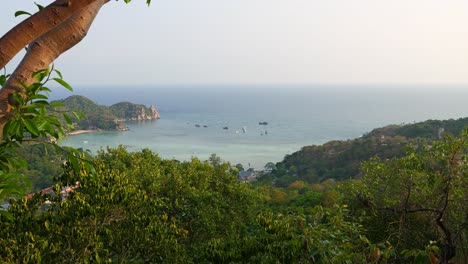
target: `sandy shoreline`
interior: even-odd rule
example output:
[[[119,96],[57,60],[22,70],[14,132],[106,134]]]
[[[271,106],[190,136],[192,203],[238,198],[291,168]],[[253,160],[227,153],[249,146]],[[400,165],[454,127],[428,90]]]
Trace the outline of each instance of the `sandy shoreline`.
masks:
[[[101,130],[74,130],[76,131],[71,131],[66,134],[69,136],[78,135],[82,134],[87,133],[99,132]]]

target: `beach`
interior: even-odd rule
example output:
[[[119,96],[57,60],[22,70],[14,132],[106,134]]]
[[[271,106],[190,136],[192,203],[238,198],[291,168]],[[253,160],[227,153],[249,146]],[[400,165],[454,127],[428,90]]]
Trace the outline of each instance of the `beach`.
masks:
[[[72,136],[77,135],[88,133],[98,132],[102,130],[73,130],[75,131],[71,131],[67,133],[68,136]]]

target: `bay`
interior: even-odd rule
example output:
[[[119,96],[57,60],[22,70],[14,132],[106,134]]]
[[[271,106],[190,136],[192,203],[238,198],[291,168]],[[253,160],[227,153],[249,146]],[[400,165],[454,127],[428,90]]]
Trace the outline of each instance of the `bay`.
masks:
[[[87,149],[94,152],[107,146],[115,147],[122,144],[131,151],[149,148],[165,158],[183,160],[197,157],[205,161],[213,152],[232,164],[240,163],[260,170],[268,161],[277,162],[306,145],[321,144],[331,140],[345,140],[358,137],[374,128],[390,124],[412,123],[429,119],[443,119],[468,117],[467,90],[462,86],[290,86],[176,86],[116,87],[83,87],[75,88],[77,94],[86,96],[100,104],[108,105],[122,101],[130,101],[134,103],[154,104],[163,116],[160,120],[141,122],[128,122],[129,132],[97,132],[68,137],[61,144]],[[64,97],[68,95],[60,92],[55,97]],[[268,122],[268,125],[259,125],[259,122]]]

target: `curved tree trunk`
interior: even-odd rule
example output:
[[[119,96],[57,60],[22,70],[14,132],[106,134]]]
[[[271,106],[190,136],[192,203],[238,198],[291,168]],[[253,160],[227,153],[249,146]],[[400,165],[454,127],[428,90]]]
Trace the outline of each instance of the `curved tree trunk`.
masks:
[[[100,9],[109,0],[93,0],[92,3],[81,9],[64,21],[52,29],[48,31],[35,40],[29,45],[27,53],[0,91],[0,138],[2,137],[4,125],[11,119],[11,106],[8,100],[9,94],[17,92],[21,93],[23,89],[19,82],[25,83],[27,85],[34,83],[34,80],[32,76],[34,72],[47,68],[57,57],[81,41],[86,35],[95,17]]]
[[[13,28],[0,38],[0,68],[2,68],[22,49],[32,41],[57,26],[70,17],[75,14],[81,9],[98,0],[56,0],[45,8],[26,19]]]

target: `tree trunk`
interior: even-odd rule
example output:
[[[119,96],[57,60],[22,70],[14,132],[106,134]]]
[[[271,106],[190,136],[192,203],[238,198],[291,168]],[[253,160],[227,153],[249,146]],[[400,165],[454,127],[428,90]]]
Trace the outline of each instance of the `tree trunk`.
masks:
[[[36,39],[45,33],[59,25],[67,19],[78,12],[81,9],[98,0],[56,0],[42,10],[29,17],[13,28],[0,38],[0,69],[4,67],[17,53],[32,41]]]
[[[0,139],[2,138],[4,125],[11,119],[11,106],[8,100],[9,95],[16,92],[22,93],[23,89],[19,82],[29,85],[35,82],[32,76],[34,72],[47,68],[57,57],[81,41],[86,35],[95,17],[100,9],[109,0],[93,0],[93,3],[81,9],[69,18],[60,24],[39,37],[31,43],[25,56],[16,69],[12,74],[0,91]]]

